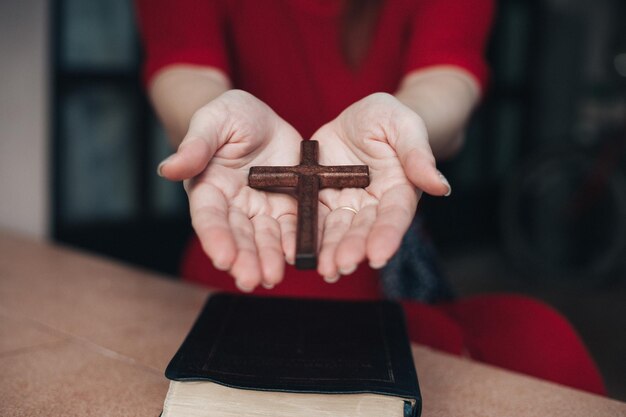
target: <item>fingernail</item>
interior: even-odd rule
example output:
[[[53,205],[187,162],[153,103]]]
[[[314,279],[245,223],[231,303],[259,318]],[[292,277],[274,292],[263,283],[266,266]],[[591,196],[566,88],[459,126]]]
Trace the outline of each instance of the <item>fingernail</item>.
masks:
[[[162,169],[164,165],[168,163],[168,162],[172,157],[174,155],[170,155],[162,161],[160,162],[157,168],[157,174],[161,177],[163,177]]]
[[[253,291],[254,287],[248,287],[243,285],[239,280],[235,280],[235,284],[239,290],[240,290],[243,292],[249,293]]]
[[[217,269],[221,271],[226,271],[229,269],[228,266],[221,264],[214,260],[213,261],[213,266]]]
[[[377,262],[373,261],[371,261],[370,260],[369,265],[372,269],[380,269],[387,265],[387,261],[381,261]]]
[[[349,275],[353,273],[356,269],[357,267],[356,265],[352,265],[348,267],[339,268],[339,273],[342,275]]]
[[[438,173],[441,181],[448,189],[447,193],[443,195],[446,197],[450,196],[452,191],[451,185],[444,175],[440,172]]]
[[[262,282],[261,284],[263,288],[270,290],[274,288],[275,284],[273,284]]]
[[[295,265],[295,261],[291,258],[287,258],[285,259],[288,264],[292,266]]]
[[[331,284],[335,283],[339,280],[341,275],[340,274],[336,274],[333,276],[326,276],[323,278],[325,282]]]

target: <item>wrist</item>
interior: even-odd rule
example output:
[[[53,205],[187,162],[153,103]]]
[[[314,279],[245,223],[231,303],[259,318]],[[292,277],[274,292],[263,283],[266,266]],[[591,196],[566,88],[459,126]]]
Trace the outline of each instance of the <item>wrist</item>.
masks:
[[[191,118],[196,111],[226,91],[230,88],[230,82],[227,76],[219,70],[212,68],[198,67],[186,65],[178,65],[168,67],[157,74],[153,79],[149,87],[149,94],[155,109],[167,132],[172,145],[177,148],[187,131]]]
[[[476,81],[462,69],[448,66],[439,66],[415,71],[407,75],[403,80],[399,89],[396,94],[396,98],[419,115],[425,123],[429,136],[429,142],[435,156],[440,160],[454,156],[460,149],[463,143],[465,126],[480,97],[480,90]]]

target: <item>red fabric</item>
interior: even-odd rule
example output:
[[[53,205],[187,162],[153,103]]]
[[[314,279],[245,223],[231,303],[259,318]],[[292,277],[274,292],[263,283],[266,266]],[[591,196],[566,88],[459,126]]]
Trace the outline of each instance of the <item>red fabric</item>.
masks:
[[[256,288],[253,294],[271,296],[285,296],[335,299],[371,300],[380,298],[379,282],[377,273],[365,264],[361,264],[353,274],[343,278],[331,286],[323,281],[316,271],[309,271],[297,270],[291,266],[287,265],[285,279],[273,289],[268,290],[260,286]],[[220,271],[214,268],[202,249],[198,239],[194,237],[184,253],[181,273],[184,279],[230,292],[239,292],[234,283],[233,278],[226,272]]]
[[[186,64],[216,67],[229,75],[234,87],[244,89],[266,102],[306,138],[352,103],[374,92],[395,92],[403,76],[414,70],[434,65],[453,65],[464,69],[484,86],[488,75],[482,53],[493,11],[493,0],[388,0],[383,4],[368,55],[358,70],[351,70],[342,57],[338,36],[342,0],[137,0],[138,15],[146,52],[145,77],[146,83],[160,70],[169,65]],[[578,336],[564,319],[546,306],[525,298],[506,296],[475,297],[439,307],[410,302],[404,302],[410,336],[413,341],[455,354],[467,353],[479,360],[596,393],[605,393],[601,378]],[[376,299],[381,297],[376,272],[362,265],[355,273],[331,285],[324,283],[315,272],[304,272],[288,267],[284,281],[273,290],[257,289],[255,294],[346,299]],[[186,279],[226,291],[237,291],[230,276],[213,268],[195,238],[185,255],[182,272]]]
[[[487,68],[482,55],[493,11],[493,0],[388,0],[383,3],[368,54],[358,70],[352,70],[343,59],[340,44],[340,26],[341,0],[177,0],[137,0],[138,15],[146,52],[145,78],[147,82],[161,69],[169,65],[180,63],[217,67],[229,75],[235,87],[246,90],[265,102],[290,123],[307,139],[322,125],[335,117],[350,104],[374,92],[395,92],[402,77],[413,70],[434,65],[453,65],[463,68],[484,86],[487,78]]]
[[[482,295],[434,307],[459,328],[458,332],[463,339],[464,347],[472,358],[487,363],[601,395],[606,395],[604,384],[597,367],[576,331],[562,315],[547,305],[536,300],[516,295]]]

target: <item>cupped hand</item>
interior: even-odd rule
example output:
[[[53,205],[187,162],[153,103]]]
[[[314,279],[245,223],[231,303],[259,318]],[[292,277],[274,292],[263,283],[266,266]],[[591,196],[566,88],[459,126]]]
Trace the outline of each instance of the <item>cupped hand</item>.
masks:
[[[301,138],[295,129],[276,114],[265,104],[250,94],[239,90],[230,90],[198,110],[191,120],[188,132],[176,152],[159,166],[159,174],[171,180],[183,180],[188,194],[192,223],[204,250],[218,269],[230,271],[240,289],[250,291],[260,284],[270,288],[281,280],[284,272],[285,253],[294,253],[296,220],[296,200],[289,195],[259,191],[249,187],[247,178],[250,167],[258,165],[298,165]]]
[[[320,142],[320,163],[324,165],[368,165],[370,169],[370,185],[364,189],[325,189],[320,192],[320,220],[321,234],[318,272],[329,282],[335,281],[341,275],[350,274],[366,257],[373,268],[381,268],[395,253],[414,216],[422,190],[432,195],[448,195],[451,190],[447,181],[436,168],[435,160],[428,141],[428,135],[423,121],[416,113],[389,94],[375,93],[350,106],[335,119],[319,129],[311,138]],[[347,210],[341,208],[349,207],[357,211]]]

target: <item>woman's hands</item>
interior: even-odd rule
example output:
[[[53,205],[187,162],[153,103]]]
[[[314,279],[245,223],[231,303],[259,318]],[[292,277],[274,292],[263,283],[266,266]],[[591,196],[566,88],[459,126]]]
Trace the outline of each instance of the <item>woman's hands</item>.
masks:
[[[371,182],[366,189],[325,189],[320,192],[320,223],[322,230],[318,268],[318,272],[331,282],[337,280],[340,274],[349,274],[367,257],[372,267],[381,268],[396,251],[415,213],[421,190],[433,195],[447,195],[452,191],[447,181],[435,167],[435,159],[431,150],[425,125],[418,115],[391,95],[383,93],[376,93],[365,98],[349,107],[335,119],[318,130],[311,138],[320,142],[320,163],[324,165],[341,165],[364,164],[369,166]],[[340,207],[350,207],[356,210],[356,214]]]
[[[299,164],[300,134],[266,105],[248,93],[238,90],[229,90],[195,112],[186,135],[176,152],[159,166],[159,174],[171,180],[183,180],[188,194],[193,226],[205,251],[219,270],[227,270],[233,275],[239,288],[249,292],[261,283],[268,288],[283,280],[285,258],[292,261],[295,254],[296,200],[290,195],[256,190],[249,187],[247,178],[251,166],[289,166]],[[325,189],[320,192],[320,249],[318,271],[329,282],[338,279],[340,274],[350,274],[366,257],[374,268],[381,268],[395,252],[414,215],[421,190],[433,195],[448,195],[451,187],[436,168],[424,123],[416,113],[389,94],[377,93],[367,97],[349,107],[335,119],[318,130],[312,138],[320,142],[320,163],[324,165],[369,165],[371,182],[366,189]],[[357,213],[342,208],[352,207]]]
[[[261,283],[269,288],[281,280],[284,272],[284,253],[295,253],[296,201],[290,195],[260,191],[250,188],[247,180],[249,167],[260,165],[297,165],[299,161],[300,136],[294,128],[282,119],[265,104],[248,93],[238,90],[229,90],[198,110],[191,119],[188,132],[176,152],[159,165],[159,174],[171,180],[184,180],[189,199],[192,223],[205,251],[219,270],[229,270],[241,290],[250,291]]]

